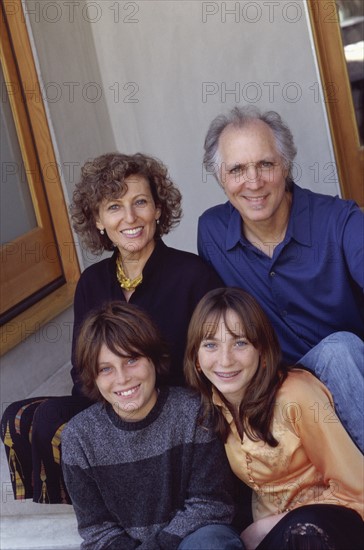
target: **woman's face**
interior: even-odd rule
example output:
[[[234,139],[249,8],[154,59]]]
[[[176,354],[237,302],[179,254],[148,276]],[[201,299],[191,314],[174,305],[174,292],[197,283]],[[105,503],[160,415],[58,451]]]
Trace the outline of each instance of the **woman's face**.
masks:
[[[96,380],[96,384],[101,394],[107,402],[111,404],[115,412],[125,421],[139,421],[146,417],[154,406],[157,400],[157,391],[155,387],[156,379],[155,368],[151,360],[143,356],[131,356],[121,350],[121,352],[125,357],[114,354],[104,343],[100,350],[98,361],[98,374]]]
[[[236,313],[229,309],[226,315],[226,322],[221,316],[216,326],[216,332],[200,342],[198,353],[198,361],[204,374],[208,379],[224,396],[233,406],[239,406],[244,396],[247,387],[257,371],[260,359],[260,352],[245,338],[245,329]]]
[[[154,237],[156,229],[156,220],[158,220],[161,214],[160,208],[156,206],[152,195],[148,181],[142,176],[138,175],[132,175],[125,179],[127,190],[124,195],[116,199],[106,199],[101,203],[96,221],[96,225],[99,230],[105,230],[110,240],[116,245],[124,260],[138,252],[149,256],[154,248]]]

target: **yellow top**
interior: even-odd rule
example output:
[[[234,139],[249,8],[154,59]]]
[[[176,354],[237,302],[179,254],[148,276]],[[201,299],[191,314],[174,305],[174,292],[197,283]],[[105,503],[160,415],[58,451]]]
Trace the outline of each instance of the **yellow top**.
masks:
[[[338,419],[332,406],[332,397],[329,391],[320,381],[307,371],[296,369],[291,371],[278,392],[272,427],[273,434],[279,443],[277,447],[272,447],[261,441],[254,442],[245,435],[242,443],[230,413],[215,392],[213,398],[215,404],[221,407],[231,429],[225,447],[231,468],[238,477],[254,490],[252,508],[254,521],[264,517],[288,511],[307,504],[336,504],[354,509],[364,518],[363,490],[364,480],[364,463],[363,456],[352,441]]]

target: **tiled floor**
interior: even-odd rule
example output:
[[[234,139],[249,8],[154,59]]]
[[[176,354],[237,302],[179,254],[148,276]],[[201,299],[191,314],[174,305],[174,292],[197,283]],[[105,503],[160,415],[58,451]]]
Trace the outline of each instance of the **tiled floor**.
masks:
[[[76,519],[72,507],[67,505],[48,505],[36,504],[30,501],[20,502],[13,499],[4,446],[0,442],[0,467],[1,493],[0,550],[78,550],[82,539],[78,536]],[[71,390],[70,384],[69,365],[66,365],[41,386],[30,396],[53,395],[69,395]]]

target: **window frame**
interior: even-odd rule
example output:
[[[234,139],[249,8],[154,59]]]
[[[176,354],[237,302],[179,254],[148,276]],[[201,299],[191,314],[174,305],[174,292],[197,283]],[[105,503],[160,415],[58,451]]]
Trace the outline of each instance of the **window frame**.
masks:
[[[28,119],[31,127],[49,212],[53,227],[58,253],[65,282],[55,290],[0,327],[0,356],[20,343],[48,322],[72,305],[76,285],[80,275],[80,268],[59,172],[48,123],[47,116],[41,93],[36,91],[40,89],[39,83],[21,0],[13,0],[6,4],[11,5],[11,9],[5,10],[3,2],[1,6],[0,15],[1,37],[8,33],[11,46],[17,64],[18,72],[24,88],[36,92],[24,94],[24,100]],[[1,56],[5,55],[3,38],[1,38]]]

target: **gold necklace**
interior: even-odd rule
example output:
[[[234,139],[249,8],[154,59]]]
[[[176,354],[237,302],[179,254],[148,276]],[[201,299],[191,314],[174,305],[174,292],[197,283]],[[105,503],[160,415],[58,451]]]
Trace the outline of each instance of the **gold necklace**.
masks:
[[[133,279],[132,280],[126,276],[123,269],[121,256],[119,254],[116,261],[116,273],[118,281],[121,287],[127,291],[135,290],[135,289],[142,281],[143,277],[142,273]]]

